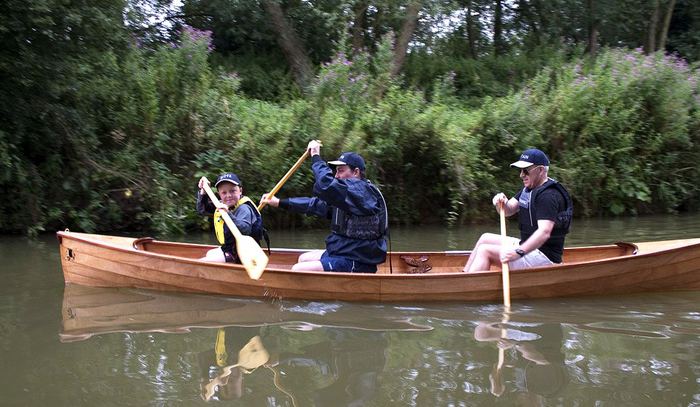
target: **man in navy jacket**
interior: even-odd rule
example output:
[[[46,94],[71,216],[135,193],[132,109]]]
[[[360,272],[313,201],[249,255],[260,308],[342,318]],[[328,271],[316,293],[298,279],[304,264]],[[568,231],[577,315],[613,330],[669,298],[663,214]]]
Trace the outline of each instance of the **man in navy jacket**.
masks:
[[[385,201],[379,189],[365,178],[365,162],[361,156],[353,152],[343,152],[337,160],[326,163],[320,156],[320,144],[316,141],[311,141],[308,146],[315,178],[313,189],[313,197],[303,197],[280,199],[263,195],[263,201],[274,207],[279,207],[295,212],[327,218],[331,220],[331,233],[326,239],[326,250],[316,250],[302,254],[292,270],[300,271],[325,271],[375,273],[379,264],[385,261],[387,250],[386,236],[388,229],[388,215]]]

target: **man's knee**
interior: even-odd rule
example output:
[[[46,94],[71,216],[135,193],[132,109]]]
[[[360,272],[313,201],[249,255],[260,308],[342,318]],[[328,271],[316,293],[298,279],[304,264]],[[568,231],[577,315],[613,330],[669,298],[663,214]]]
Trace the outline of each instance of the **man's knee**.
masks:
[[[324,271],[323,264],[319,261],[308,261],[304,262],[295,263],[292,267],[292,271]]]
[[[502,237],[501,235],[490,233],[485,233],[481,236],[480,241],[480,243],[485,244],[500,244]]]
[[[490,260],[499,260],[500,256],[500,251],[501,245],[485,244],[480,246],[477,250],[477,256],[484,258],[488,258]]]
[[[301,263],[313,261],[320,261],[320,259],[324,251],[320,250],[313,250],[315,251],[306,252],[301,254],[298,259],[298,262]]]

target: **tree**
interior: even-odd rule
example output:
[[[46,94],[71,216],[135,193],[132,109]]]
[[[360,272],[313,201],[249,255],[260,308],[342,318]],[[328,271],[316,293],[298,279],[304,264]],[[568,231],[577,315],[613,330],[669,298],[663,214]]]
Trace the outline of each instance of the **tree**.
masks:
[[[672,17],[673,11],[675,7],[676,0],[669,0],[665,14],[657,49],[665,50],[671,21]]]
[[[394,77],[400,72],[407,54],[409,42],[416,28],[418,17],[418,13],[421,7],[420,1],[414,1],[416,0],[410,2],[406,8],[405,18],[395,45],[391,71],[391,76]]]
[[[357,52],[361,50],[365,47],[366,14],[369,6],[368,2],[364,0],[358,0],[355,4],[353,8],[354,20],[351,29],[352,44],[353,52]]]
[[[277,35],[277,41],[285,56],[297,84],[301,89],[305,89],[309,86],[314,75],[314,71],[310,60],[302,42],[296,33],[292,25],[288,22],[280,5],[276,0],[262,0],[263,7],[270,19],[270,23],[274,31]]]
[[[467,55],[473,59],[477,59],[478,55],[477,46],[477,39],[478,37],[476,32],[477,28],[477,24],[474,18],[473,1],[471,0],[467,0],[465,5],[466,7],[465,19],[467,44]]]
[[[504,37],[503,28],[503,4],[502,0],[495,0],[494,3],[493,30],[494,55],[497,56],[503,55],[506,51],[506,45]]]
[[[56,219],[72,209],[73,204],[65,200],[69,195],[77,202],[87,203],[91,194],[88,183],[81,183],[79,174],[86,175],[90,170],[73,158],[88,153],[99,132],[102,120],[98,106],[85,106],[86,102],[97,99],[109,86],[100,88],[97,84],[113,75],[114,60],[128,48],[127,37],[122,15],[125,4],[122,0],[102,0],[67,2],[56,0],[42,0],[32,1],[10,0],[5,2],[0,17],[0,76],[2,83],[0,90],[0,153],[4,159],[0,181],[3,191],[12,198],[0,203],[4,215],[0,221],[0,229],[8,231],[35,230],[51,218]],[[40,195],[52,197],[50,204],[39,198]],[[110,104],[108,98],[101,101]]]
[[[659,0],[653,0],[652,12],[648,22],[647,37],[644,48],[646,53],[649,54],[654,52],[657,50],[656,43],[658,25],[658,21],[660,12],[660,5]]]
[[[598,48],[599,20],[596,11],[596,0],[587,0],[587,8],[588,14],[587,13],[588,20],[587,22],[588,34],[586,50],[593,59],[597,56]]]

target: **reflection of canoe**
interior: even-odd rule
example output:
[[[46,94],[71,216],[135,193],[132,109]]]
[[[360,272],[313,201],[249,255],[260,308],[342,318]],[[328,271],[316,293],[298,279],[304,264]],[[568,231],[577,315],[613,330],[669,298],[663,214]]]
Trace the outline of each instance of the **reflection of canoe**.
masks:
[[[58,232],[64,278],[66,282],[92,286],[131,287],[165,290],[221,294],[248,297],[272,297],[361,301],[425,301],[448,300],[471,301],[501,301],[501,274],[488,271],[465,274],[460,271],[468,258],[469,252],[440,252],[392,253],[391,270],[388,262],[382,265],[377,274],[325,273],[321,272],[293,272],[289,269],[302,251],[289,249],[273,249],[268,267],[260,280],[250,280],[241,265],[206,263],[196,260],[213,246],[159,241],[148,238],[129,238],[68,232]],[[700,290],[700,239],[683,240],[573,248],[565,249],[563,265],[511,271],[511,297],[515,299],[592,295],[668,290]],[[425,273],[414,273],[421,270],[431,269]]]
[[[175,333],[188,332],[192,328],[214,328],[231,326],[250,327],[277,325],[296,330],[309,330],[319,326],[339,328],[348,328],[371,331],[430,331],[431,327],[411,322],[410,316],[402,314],[375,313],[377,307],[370,305],[355,305],[351,308],[327,303],[277,301],[273,303],[268,301],[205,295],[161,292],[124,288],[109,288],[89,287],[71,284],[65,287],[62,311],[62,324],[61,341],[67,342],[87,339],[93,335],[115,332],[158,332]]]

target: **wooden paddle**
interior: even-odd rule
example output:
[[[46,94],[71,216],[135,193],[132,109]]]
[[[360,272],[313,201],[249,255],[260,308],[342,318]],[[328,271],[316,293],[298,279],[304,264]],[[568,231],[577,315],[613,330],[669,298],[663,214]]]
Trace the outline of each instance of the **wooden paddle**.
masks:
[[[308,148],[297,161],[287,172],[277,184],[273,188],[267,195],[270,200],[281,188],[286,182],[296,171],[308,157],[309,153]],[[259,211],[265,207],[267,203],[261,201],[258,206]],[[317,140],[319,143],[321,141]]]
[[[236,243],[236,249],[240,260],[250,278],[256,280],[260,278],[269,260],[257,242],[252,237],[244,235],[240,232],[230,217],[227,211],[222,209],[216,209],[221,211],[224,221],[235,237]],[[210,187],[207,179],[203,185],[205,191],[213,203],[218,207],[220,202]]]
[[[210,400],[214,394],[217,386],[224,385],[228,383],[228,378],[231,374],[234,368],[241,368],[244,373],[248,374],[269,361],[269,354],[263,345],[260,337],[255,335],[239,352],[238,359],[238,363],[223,367],[222,373],[213,379],[204,387],[202,396],[204,400]]]
[[[508,311],[511,305],[510,296],[510,286],[509,269],[508,262],[502,262],[502,275],[503,295],[503,299],[504,305]],[[507,238],[506,231],[505,208],[504,204],[501,203],[499,206],[500,224],[501,235],[502,239],[503,237],[504,245]]]

